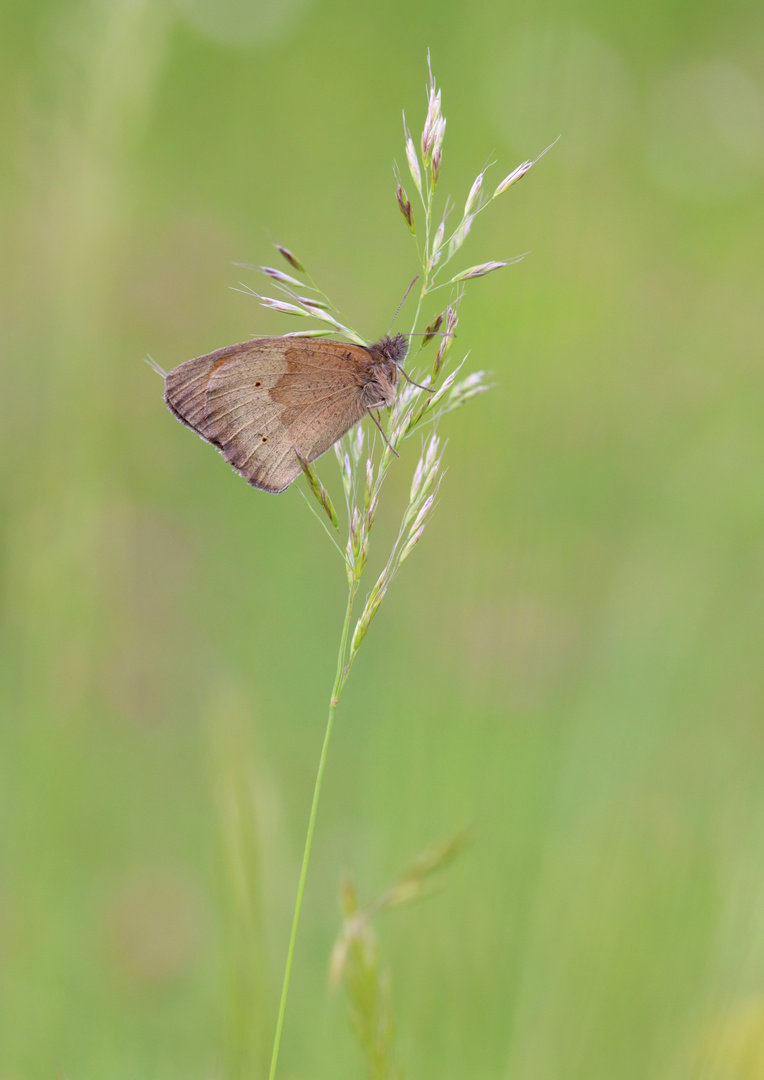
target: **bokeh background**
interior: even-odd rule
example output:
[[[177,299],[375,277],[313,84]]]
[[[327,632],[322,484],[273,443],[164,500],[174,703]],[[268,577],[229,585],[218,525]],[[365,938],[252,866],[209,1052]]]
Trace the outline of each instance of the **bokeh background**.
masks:
[[[399,1056],[411,1078],[498,1080],[750,1080],[764,1076],[764,408],[763,340],[764,14],[759,3],[444,0],[360,4],[353,0],[4,0],[0,8],[2,470],[3,528],[0,801],[0,1078],[259,1080],[268,1054],[300,856],[344,601],[343,567],[295,489],[278,499],[252,490],[166,412],[147,352],[167,368],[223,344],[295,327],[228,288],[244,275],[232,262],[273,262],[272,238],[293,248],[363,334],[383,334],[417,263],[394,199],[393,159],[404,164],[400,109],[420,129],[429,46],[448,121],[441,189],[460,202],[489,155],[495,181],[562,134],[557,147],[475,225],[463,264],[533,251],[525,262],[473,284],[462,309],[458,347],[493,372],[497,388],[449,420],[448,472],[437,516],[376,619],[337,715],[279,1067],[284,1080],[340,1080],[364,1075],[341,996],[326,990],[341,871],[351,869],[368,901],[422,848],[471,822],[477,839],[427,901],[389,914],[377,927],[392,978]],[[406,497],[409,458],[393,471],[375,551],[379,560]]]

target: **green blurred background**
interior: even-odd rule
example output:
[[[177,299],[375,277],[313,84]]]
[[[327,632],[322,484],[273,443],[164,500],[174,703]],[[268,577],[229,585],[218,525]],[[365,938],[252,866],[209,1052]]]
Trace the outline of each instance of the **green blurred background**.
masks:
[[[472,821],[478,838],[431,899],[388,915],[379,927],[393,979],[399,1052],[408,1076],[429,1080],[603,1080],[764,1077],[764,545],[763,303],[764,14],[759,3],[448,0],[364,4],[349,0],[5,0],[0,7],[2,462],[3,532],[0,801],[0,1080],[210,1080],[260,1078],[269,1044],[344,598],[343,567],[295,489],[278,498],[254,491],[167,414],[146,353],[167,367],[235,340],[295,328],[229,288],[243,275],[231,261],[272,262],[271,238],[293,247],[362,334],[379,337],[416,268],[413,245],[394,202],[392,159],[404,163],[400,111],[420,130],[429,46],[448,121],[441,189],[460,202],[489,154],[495,181],[563,133],[555,149],[476,224],[463,264],[533,251],[525,262],[473,284],[462,308],[458,348],[495,373],[496,389],[449,420],[448,474],[437,516],[376,619],[338,713],[288,1009],[280,1072],[284,1080],[341,1080],[364,1075],[341,997],[326,990],[341,871],[349,868],[370,900],[419,849]],[[406,497],[410,459],[393,471],[375,553],[379,560]]]

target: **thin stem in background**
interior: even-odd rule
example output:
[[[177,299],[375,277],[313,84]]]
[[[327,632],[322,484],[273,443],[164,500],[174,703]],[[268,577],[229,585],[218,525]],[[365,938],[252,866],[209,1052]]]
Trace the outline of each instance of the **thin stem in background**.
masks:
[[[275,1076],[297,934],[321,790],[336,709],[346,676],[345,661],[353,604],[358,583],[352,580],[349,584],[348,599],[338,653],[337,666],[330,702],[326,729],[314,789],[298,886],[276,1027],[269,1076],[269,1080],[274,1080]]]

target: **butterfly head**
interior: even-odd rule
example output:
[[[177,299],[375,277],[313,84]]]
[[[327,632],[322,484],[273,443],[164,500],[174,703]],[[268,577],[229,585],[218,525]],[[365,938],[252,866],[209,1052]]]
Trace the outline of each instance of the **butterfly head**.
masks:
[[[378,342],[368,346],[367,350],[371,356],[375,367],[394,385],[397,380],[397,373],[406,357],[408,349],[408,341],[406,335],[400,333],[393,336],[387,335]]]
[[[364,403],[368,409],[392,405],[395,400],[399,370],[408,350],[408,343],[405,334],[397,334],[392,337],[388,334],[379,341],[367,347],[367,351],[371,357],[372,363],[364,393]]]
[[[396,366],[401,365],[404,361],[408,351],[408,341],[405,334],[399,333],[393,336],[387,335],[378,343],[377,348],[384,358]]]

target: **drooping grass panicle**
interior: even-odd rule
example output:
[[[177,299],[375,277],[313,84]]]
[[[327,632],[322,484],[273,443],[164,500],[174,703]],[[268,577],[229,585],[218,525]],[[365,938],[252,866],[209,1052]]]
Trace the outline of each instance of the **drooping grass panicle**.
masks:
[[[338,333],[357,344],[366,345],[364,338],[351,327],[339,309],[317,285],[304,266],[290,250],[276,243],[275,248],[295,270],[304,275],[305,281],[300,281],[293,276],[274,267],[240,263],[234,265],[263,274],[287,299],[283,300],[264,295],[242,282],[232,289],[253,296],[266,308],[287,315],[318,320],[330,329],[320,330],[291,331],[291,336],[318,337]],[[306,290],[316,295],[312,296],[305,295]]]
[[[340,890],[341,928],[332,950],[329,966],[329,985],[336,987],[345,983],[351,1026],[364,1055],[370,1080],[398,1080],[403,1075],[394,1050],[394,1019],[390,974],[382,962],[379,938],[374,924],[379,915],[388,910],[418,901],[432,892],[438,875],[459,856],[471,840],[470,832],[465,830],[423,852],[408,865],[393,883],[370,904],[361,908],[355,882],[350,874],[343,874]]]

